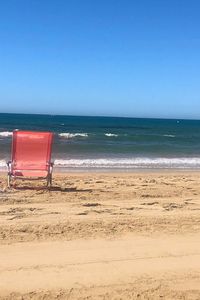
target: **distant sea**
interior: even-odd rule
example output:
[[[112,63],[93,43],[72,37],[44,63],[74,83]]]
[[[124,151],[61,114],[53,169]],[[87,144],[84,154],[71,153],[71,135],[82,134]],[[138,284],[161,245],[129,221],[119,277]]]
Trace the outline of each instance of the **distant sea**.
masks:
[[[161,169],[165,168],[186,169],[196,169],[200,168],[200,121],[194,120],[184,120],[178,119],[174,120],[162,119],[130,118],[102,117],[88,117],[70,116],[50,115],[16,114],[0,114],[0,169],[5,169],[5,163],[10,157],[12,133],[13,129],[41,131],[50,131],[54,132],[54,140],[52,157],[57,168],[62,168],[67,170],[114,169],[128,170],[135,169]]]

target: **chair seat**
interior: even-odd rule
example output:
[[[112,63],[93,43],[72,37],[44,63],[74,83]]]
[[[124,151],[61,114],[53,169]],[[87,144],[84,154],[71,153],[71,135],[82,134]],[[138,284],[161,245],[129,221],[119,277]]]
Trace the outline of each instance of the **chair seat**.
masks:
[[[48,172],[44,170],[13,170],[11,175],[15,177],[47,177]]]

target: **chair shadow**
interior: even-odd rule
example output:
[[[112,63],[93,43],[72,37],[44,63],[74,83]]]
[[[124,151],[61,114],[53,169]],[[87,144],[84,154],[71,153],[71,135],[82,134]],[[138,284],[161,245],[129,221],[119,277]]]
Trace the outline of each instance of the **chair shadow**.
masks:
[[[16,190],[20,190],[25,191],[25,190],[38,191],[42,191],[59,192],[88,192],[92,192],[92,189],[77,189],[76,187],[72,188],[64,188],[57,186],[48,187],[42,186],[44,187],[25,186],[12,186],[12,188]]]
[[[65,192],[92,192],[92,189],[77,189],[76,187],[72,188],[63,188],[56,186],[51,186],[53,187],[49,188],[50,191],[54,191],[58,192],[56,191]]]

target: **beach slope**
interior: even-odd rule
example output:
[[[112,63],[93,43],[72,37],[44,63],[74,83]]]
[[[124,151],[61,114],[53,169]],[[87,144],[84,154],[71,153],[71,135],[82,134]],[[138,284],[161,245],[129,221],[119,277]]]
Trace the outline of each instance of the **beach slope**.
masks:
[[[198,172],[172,172],[109,173],[55,174],[51,191],[44,189],[41,183],[18,182],[15,189],[7,190],[4,174],[0,178],[0,299],[157,299],[200,299],[200,222],[199,211],[200,177]]]

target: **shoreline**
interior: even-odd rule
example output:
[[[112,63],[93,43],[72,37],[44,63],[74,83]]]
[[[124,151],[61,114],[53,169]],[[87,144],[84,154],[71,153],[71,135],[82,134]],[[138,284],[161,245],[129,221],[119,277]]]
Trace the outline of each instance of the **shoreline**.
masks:
[[[53,174],[57,174],[55,175],[62,174],[83,174],[124,174],[128,173],[129,174],[134,173],[132,174],[149,173],[158,173],[156,174],[166,173],[170,174],[171,173],[200,173],[200,168],[132,168],[128,169],[120,168],[65,168],[55,167],[53,170]],[[0,175],[4,175],[7,174],[7,169],[0,169]]]
[[[177,173],[184,172],[200,172],[200,168],[186,168],[188,169],[180,168],[132,168],[128,169],[120,168],[81,168],[55,168],[55,171],[52,172],[56,174],[77,173],[79,174],[84,173],[92,173],[97,174],[95,173],[102,174],[100,173],[107,174],[113,174],[134,173],[132,174],[139,173],[162,173],[179,172]]]

